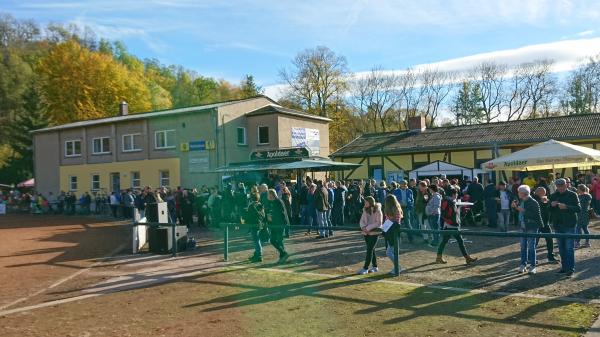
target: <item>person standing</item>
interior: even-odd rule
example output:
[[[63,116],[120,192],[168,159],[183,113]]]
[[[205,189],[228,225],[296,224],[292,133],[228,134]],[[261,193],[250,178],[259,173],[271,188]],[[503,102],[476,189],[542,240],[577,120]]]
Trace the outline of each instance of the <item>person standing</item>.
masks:
[[[488,227],[495,228],[498,226],[498,204],[499,193],[498,189],[492,180],[489,180],[489,182],[484,189],[483,195],[484,197],[484,205],[488,223]]]
[[[365,240],[366,246],[366,254],[363,268],[358,271],[359,275],[378,272],[377,260],[375,252],[375,248],[381,231],[383,216],[380,203],[377,203],[373,197],[370,196],[365,198],[365,204],[362,215],[359,222],[361,230]]]
[[[576,193],[568,189],[567,181],[562,178],[556,180],[555,184],[557,190],[550,197],[551,221],[553,224],[556,233],[569,234],[575,234],[577,222],[577,215],[582,210]],[[568,277],[572,277],[575,270],[574,240],[569,238],[558,238],[558,244],[559,252],[561,259],[561,268],[558,273],[564,274]]]
[[[583,184],[579,184],[577,189],[578,191],[578,197],[581,207],[581,211],[579,212],[577,225],[576,232],[578,234],[590,234],[588,228],[590,220],[589,212],[590,210],[592,198],[590,194],[587,186]],[[574,247],[577,248],[587,248],[591,247],[589,239],[586,239],[585,243],[580,246],[580,240],[576,239]]]
[[[112,214],[114,218],[117,218],[118,206],[119,208],[120,202],[117,193],[113,191],[110,196],[110,206]]]
[[[498,184],[498,192],[496,200],[498,207],[498,225],[501,231],[507,232],[509,229],[511,218],[511,204],[513,197],[512,192],[508,190],[506,182],[502,181]]]
[[[449,191],[450,194],[442,201],[441,208],[441,213],[443,225],[442,230],[460,230],[460,218],[456,202],[458,198],[458,191],[454,189]],[[467,265],[474,263],[478,259],[469,255],[464,244],[464,240],[460,234],[447,234],[443,233],[441,242],[438,247],[436,263],[444,264],[448,263],[443,257],[444,248],[452,235],[456,240]]]
[[[541,215],[542,217],[543,227],[539,229],[539,233],[544,233],[551,234],[552,232],[549,223],[550,210],[549,205],[549,200],[546,194],[546,190],[542,187],[538,187],[535,191],[534,198],[538,203],[540,208]],[[547,257],[549,263],[559,263],[555,258],[553,250],[554,246],[554,239],[550,238],[545,238],[547,251]],[[536,238],[536,248],[540,240],[540,238]]]
[[[466,192],[470,197],[470,202],[473,202],[472,212],[476,218],[476,219],[480,219],[480,214],[484,207],[483,203],[484,197],[484,189],[483,185],[479,183],[479,179],[477,177],[473,177],[472,183],[467,188]],[[494,216],[496,216],[495,209],[494,210]],[[492,223],[495,224],[495,222]]]
[[[426,212],[429,221],[429,225],[432,230],[440,230],[440,209],[442,200],[442,196],[438,193],[438,186],[433,184],[428,186],[430,196],[426,208]],[[429,245],[436,248],[440,243],[439,239],[440,237],[439,233],[435,233],[432,235],[433,239]]]
[[[260,233],[266,225],[266,219],[264,207],[260,202],[260,196],[256,193],[250,193],[250,202],[245,213],[245,222],[249,227],[250,234],[255,247],[254,254],[249,259],[252,263],[262,262],[262,245]]]
[[[346,188],[340,180],[335,183],[336,187],[334,191],[334,197],[332,213],[332,222],[334,226],[344,226],[344,211],[346,199],[347,192]]]
[[[386,197],[384,204],[384,213],[386,220],[391,222],[392,224],[385,232],[384,236],[386,240],[386,254],[393,264],[395,264],[395,260],[399,257],[399,246],[398,248],[399,238],[398,240],[400,224],[404,216],[401,205],[393,194],[391,194]],[[389,274],[393,276],[397,276],[403,271],[399,262],[396,270],[396,265]]]
[[[543,224],[539,204],[531,196],[531,188],[527,185],[523,185],[518,188],[518,192],[520,201],[514,200],[512,206],[519,214],[519,223],[523,233],[537,233],[539,229],[543,227]],[[520,243],[520,249],[521,253],[519,271],[521,273],[529,272],[529,274],[536,274],[536,267],[537,263],[536,256],[536,248],[535,246],[536,238],[532,237],[522,237]]]
[[[292,197],[290,189],[286,185],[285,181],[282,180],[280,184],[280,189],[279,193],[281,194],[281,200],[283,201],[286,211],[291,224],[292,216]],[[290,228],[291,227],[287,226],[284,229],[284,236],[285,238],[289,238],[290,234]]]
[[[414,206],[415,219],[421,230],[426,230],[428,226],[428,219],[427,215],[425,211],[426,206],[430,197],[428,189],[427,183],[423,181],[420,181],[417,188]],[[424,243],[428,243],[432,242],[432,238],[430,234],[423,233],[422,235]],[[430,229],[432,227],[429,225]]]
[[[332,226],[333,228],[332,217],[332,205],[334,204],[335,200],[334,186],[333,182],[327,182],[326,191],[327,189],[327,199],[329,206],[328,211],[327,209],[326,216],[327,226],[330,228],[328,234],[329,237],[333,237],[333,231]]]
[[[266,215],[267,221],[271,234],[270,242],[279,254],[279,258],[278,263],[281,264],[285,263],[289,257],[289,255],[286,251],[284,245],[284,228],[289,225],[289,219],[283,201],[277,198],[277,192],[273,189],[268,189],[268,206],[266,209]]]
[[[318,232],[319,234],[319,238],[325,238],[329,236],[329,232],[327,229],[323,229],[329,226],[328,225],[326,216],[329,209],[328,197],[328,193],[327,189],[323,186],[323,182],[319,180],[317,183],[317,187],[315,193],[315,205],[317,217],[317,225],[321,228]]]
[[[413,211],[414,203],[414,196],[411,190],[409,189],[405,180],[401,180],[399,183],[399,188],[393,189],[392,193],[401,206],[403,215],[402,222],[402,227],[409,229],[413,229],[409,213]],[[409,243],[413,243],[413,234],[409,233],[407,235]]]

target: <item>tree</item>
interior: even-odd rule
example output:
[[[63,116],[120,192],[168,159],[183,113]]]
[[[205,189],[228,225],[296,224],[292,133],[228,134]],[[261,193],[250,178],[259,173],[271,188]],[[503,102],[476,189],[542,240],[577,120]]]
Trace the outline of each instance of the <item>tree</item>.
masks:
[[[378,131],[377,124],[381,125],[379,129],[383,132],[387,131],[390,122],[391,114],[401,98],[397,89],[398,79],[396,75],[384,71],[379,67],[375,67],[365,76],[354,80],[352,84],[352,104],[361,117],[364,123],[367,123],[369,119],[372,123],[374,132]]]
[[[401,99],[399,103],[399,107],[397,114],[398,123],[406,127],[408,118],[416,116],[424,94],[423,86],[420,85],[421,74],[415,72],[409,68],[403,74],[399,76],[399,87]]]
[[[143,79],[136,74],[130,71],[123,65],[117,63],[111,56],[101,53],[91,51],[83,47],[76,40],[69,40],[53,47],[47,55],[40,62],[37,70],[41,77],[42,102],[50,117],[58,123],[66,123],[74,121],[116,115],[118,102],[127,101],[131,112],[148,111],[151,107],[151,95]]]
[[[480,92],[479,97],[484,116],[483,122],[489,123],[498,118],[501,114],[505,77],[507,70],[507,66],[491,62],[484,62],[473,69],[472,79],[477,83],[477,87]]]
[[[600,55],[589,58],[588,62],[581,66],[572,73],[565,86],[563,97],[561,104],[565,113],[569,114],[592,113],[596,113],[600,112]]]
[[[479,84],[468,81],[463,81],[463,82],[457,93],[452,105],[451,110],[453,113],[456,121],[456,125],[466,125],[477,124],[481,122],[486,118],[482,103],[482,99]]]
[[[46,127],[49,125],[49,120],[41,107],[39,94],[33,83],[31,84],[23,95],[23,104],[15,119],[6,126],[7,142],[10,147],[10,153],[7,159],[4,160],[4,164],[0,169],[0,174],[4,180],[15,183],[32,177],[33,173],[33,154],[32,150],[33,146],[32,139],[30,131]]]
[[[246,98],[253,97],[259,95],[261,95],[264,91],[262,87],[257,84],[256,83],[253,76],[251,75],[245,75],[244,79],[241,81],[240,86],[241,98]]]
[[[309,112],[322,116],[328,116],[327,109],[336,97],[340,96],[347,90],[347,78],[349,74],[345,57],[336,54],[327,47],[319,46],[313,49],[307,49],[299,53],[292,62],[292,68],[288,70],[280,70],[280,77],[289,87],[288,93],[289,99],[298,101],[303,108]]]
[[[423,110],[428,126],[433,126],[440,113],[440,108],[453,89],[453,85],[452,84],[456,76],[456,73],[444,72],[438,70],[428,69],[422,73],[423,102],[424,104]]]

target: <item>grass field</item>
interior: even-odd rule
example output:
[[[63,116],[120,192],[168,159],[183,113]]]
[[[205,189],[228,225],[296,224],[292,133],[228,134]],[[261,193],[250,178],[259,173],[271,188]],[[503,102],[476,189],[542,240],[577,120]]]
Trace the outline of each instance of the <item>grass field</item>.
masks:
[[[540,273],[534,277],[518,275],[512,271],[515,246],[504,242],[476,242],[469,247],[483,260],[477,266],[466,268],[460,262],[455,247],[450,247],[449,265],[441,266],[428,263],[435,255],[433,251],[422,247],[404,246],[401,260],[407,272],[396,278],[389,278],[383,271],[375,275],[355,276],[354,272],[360,265],[364,248],[360,238],[351,233],[339,235],[330,241],[315,240],[298,233],[287,247],[293,254],[289,264],[280,267],[269,262],[275,259],[272,248],[267,248],[263,265],[246,263],[250,245],[242,233],[233,233],[230,263],[222,263],[222,242],[218,233],[199,233],[200,248],[174,259],[167,256],[129,255],[124,251],[111,258],[105,258],[129,240],[123,223],[107,222],[86,218],[39,218],[27,216],[0,218],[0,274],[3,285],[0,289],[0,336],[348,336],[580,336],[586,333],[599,315],[597,251],[579,252],[580,270],[573,280],[564,280],[555,276],[552,265],[540,265]],[[382,258],[380,264],[384,271],[392,265]],[[101,238],[106,244],[92,244],[94,237]]]

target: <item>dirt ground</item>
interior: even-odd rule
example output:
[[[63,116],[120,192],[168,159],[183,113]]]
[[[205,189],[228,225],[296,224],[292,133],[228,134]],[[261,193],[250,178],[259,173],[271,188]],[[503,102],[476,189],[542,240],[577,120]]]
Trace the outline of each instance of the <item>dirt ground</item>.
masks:
[[[246,261],[251,252],[251,245],[244,230],[231,231],[229,263],[222,262],[223,245],[220,231],[194,231],[200,247],[175,258],[151,254],[130,255],[130,231],[126,222],[114,222],[84,217],[43,217],[23,215],[8,215],[0,218],[0,336],[369,336],[373,335],[428,336],[452,335],[469,336],[491,335],[506,336],[579,336],[587,331],[600,312],[600,254],[597,248],[577,250],[577,271],[573,279],[565,279],[556,274],[557,265],[547,264],[542,243],[537,255],[542,261],[535,276],[517,275],[519,249],[515,239],[470,238],[475,242],[466,244],[469,251],[480,259],[476,265],[466,268],[455,244],[448,245],[448,265],[434,265],[435,250],[423,244],[402,244],[400,261],[405,271],[397,279],[386,276],[392,265],[384,255],[383,241],[378,246],[380,273],[355,277],[364,257],[364,242],[357,232],[338,232],[334,238],[319,240],[297,231],[287,243],[288,250],[292,255],[288,264],[277,266],[274,248],[266,245],[263,264],[252,264]],[[598,232],[596,223],[591,231]]]

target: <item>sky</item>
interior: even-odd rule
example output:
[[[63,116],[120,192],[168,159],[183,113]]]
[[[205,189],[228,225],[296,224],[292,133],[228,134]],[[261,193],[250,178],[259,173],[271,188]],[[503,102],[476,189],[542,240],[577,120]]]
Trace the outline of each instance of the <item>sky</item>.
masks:
[[[178,64],[204,75],[239,82],[245,74],[252,74],[269,95],[278,96],[280,87],[279,71],[290,66],[292,58],[300,51],[322,45],[347,58],[349,68],[356,73],[365,72],[376,66],[389,70],[402,70],[409,67],[448,70],[463,70],[483,61],[495,61],[512,65],[538,59],[555,59],[557,71],[568,71],[588,57],[600,53],[600,1],[596,0],[421,0],[417,1],[315,0],[226,0],[218,1],[196,0],[46,0],[0,0],[0,10],[21,19],[34,19],[41,23],[71,23],[92,28],[99,37],[124,41],[132,53],[142,58],[155,58],[166,64]]]

